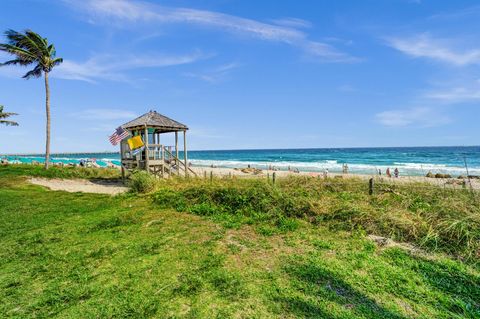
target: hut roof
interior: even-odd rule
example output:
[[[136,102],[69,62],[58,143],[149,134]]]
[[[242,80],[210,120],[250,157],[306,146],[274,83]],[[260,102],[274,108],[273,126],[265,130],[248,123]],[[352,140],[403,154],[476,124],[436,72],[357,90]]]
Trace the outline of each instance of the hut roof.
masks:
[[[150,128],[155,128],[163,132],[171,132],[188,130],[188,127],[185,125],[156,112],[157,111],[150,111],[133,120],[122,125],[122,128],[126,129],[130,129],[141,128],[146,126]]]

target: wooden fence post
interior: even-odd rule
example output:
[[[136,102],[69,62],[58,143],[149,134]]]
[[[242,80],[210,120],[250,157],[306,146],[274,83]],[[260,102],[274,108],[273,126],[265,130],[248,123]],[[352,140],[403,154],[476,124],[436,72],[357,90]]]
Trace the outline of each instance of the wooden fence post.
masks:
[[[369,183],[369,195],[373,195],[374,191],[374,178],[370,178]]]
[[[213,182],[213,171],[211,171],[210,174],[210,182]]]
[[[272,175],[273,186],[274,184],[275,186],[276,180],[276,173],[275,171]]]
[[[204,174],[204,178],[206,181],[207,177],[207,173],[205,169]]]

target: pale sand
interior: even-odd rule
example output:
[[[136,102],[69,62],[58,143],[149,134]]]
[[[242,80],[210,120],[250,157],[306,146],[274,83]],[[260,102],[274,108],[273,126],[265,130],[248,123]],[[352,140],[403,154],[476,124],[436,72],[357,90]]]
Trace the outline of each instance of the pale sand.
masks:
[[[40,185],[48,188],[52,190],[58,190],[70,192],[74,192],[95,193],[101,194],[116,195],[128,191],[128,188],[124,186],[120,182],[98,181],[94,181],[78,179],[55,179],[35,178],[31,178],[29,182],[36,185]]]
[[[323,178],[323,173],[317,172],[307,172],[303,171],[296,173],[292,171],[282,171],[262,170],[261,174],[244,173],[239,170],[231,168],[191,167],[201,179],[206,175],[208,179],[211,172],[217,177],[267,178],[269,175],[271,179],[274,173],[280,178],[290,176],[308,176],[320,178]],[[340,178],[355,178],[367,181],[368,180],[373,177],[377,181],[388,183],[427,183],[441,187],[462,188],[463,180],[455,178],[446,179],[442,178],[430,178],[419,176],[401,176],[398,178],[388,178],[384,175],[380,176],[376,175],[348,174],[336,173],[329,173],[327,177]],[[472,188],[479,190],[480,188],[480,180],[476,179],[471,179]],[[470,188],[470,181],[467,180],[467,187]]]

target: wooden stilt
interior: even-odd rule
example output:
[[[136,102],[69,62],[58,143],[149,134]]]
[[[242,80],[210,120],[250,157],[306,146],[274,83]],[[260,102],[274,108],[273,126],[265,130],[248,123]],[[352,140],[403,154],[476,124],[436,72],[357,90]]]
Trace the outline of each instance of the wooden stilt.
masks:
[[[175,163],[177,170],[177,175],[180,175],[180,171],[178,159],[179,157],[178,140],[178,132],[175,132],[175,157],[176,155]]]
[[[188,179],[189,171],[188,163],[187,148],[187,143],[186,130],[183,131],[184,137],[184,154],[185,172],[185,177],[187,177]]]

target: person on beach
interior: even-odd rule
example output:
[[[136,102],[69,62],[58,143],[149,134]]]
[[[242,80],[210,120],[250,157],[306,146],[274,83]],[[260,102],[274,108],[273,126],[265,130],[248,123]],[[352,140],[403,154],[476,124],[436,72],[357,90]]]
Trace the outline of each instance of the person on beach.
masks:
[[[382,173],[381,169],[378,169],[378,175],[381,176],[382,174]]]
[[[389,178],[391,178],[391,173],[390,168],[387,168],[386,172],[386,176]]]
[[[395,178],[398,178],[399,176],[399,172],[398,168],[395,168],[394,173]]]
[[[327,167],[324,171],[323,176],[324,174],[324,178],[327,178],[328,176],[329,171]]]

